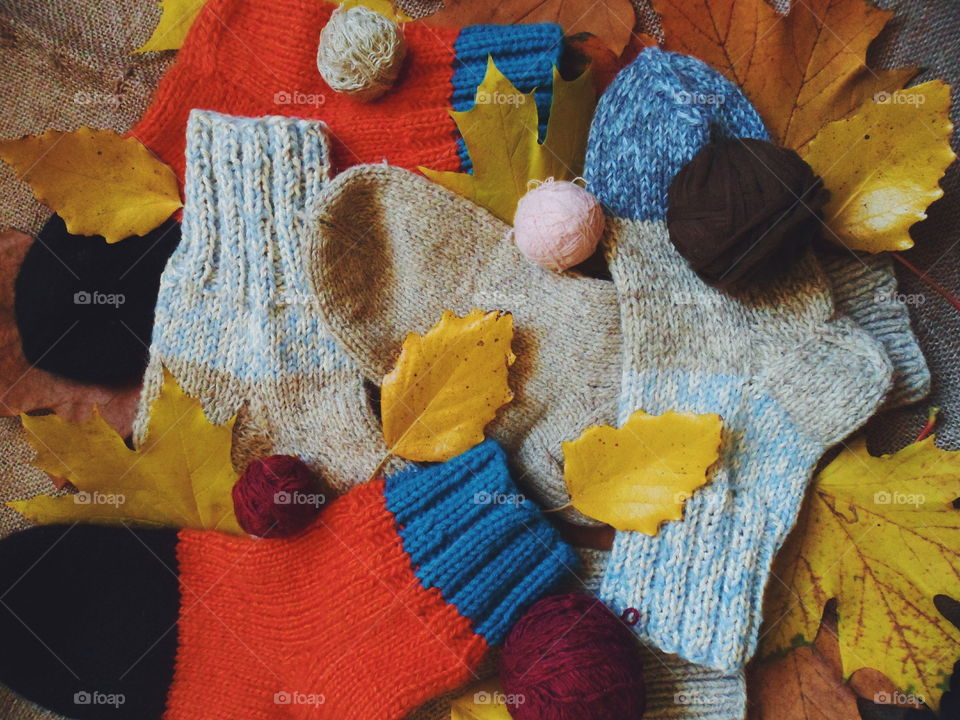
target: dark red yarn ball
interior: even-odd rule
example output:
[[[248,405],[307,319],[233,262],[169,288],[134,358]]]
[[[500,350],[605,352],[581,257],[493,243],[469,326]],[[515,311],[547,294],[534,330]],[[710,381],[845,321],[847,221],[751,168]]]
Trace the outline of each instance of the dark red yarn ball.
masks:
[[[668,192],[667,223],[671,242],[702,280],[719,288],[758,281],[782,272],[803,255],[820,229],[820,213],[829,196],[820,179],[806,162],[793,150],[755,139],[736,139],[712,143],[704,147],[674,178]]]
[[[534,604],[512,629],[504,644],[501,661],[501,680],[509,711],[516,720],[640,720],[645,708],[645,690],[642,660],[638,644],[631,631],[598,599],[578,592],[547,597]]]
[[[299,458],[287,455],[274,455],[261,459],[252,461],[233,487],[232,493],[236,518],[242,529],[249,534],[261,537],[285,538],[298,534],[311,525],[329,496],[329,489],[323,487],[314,474]]]

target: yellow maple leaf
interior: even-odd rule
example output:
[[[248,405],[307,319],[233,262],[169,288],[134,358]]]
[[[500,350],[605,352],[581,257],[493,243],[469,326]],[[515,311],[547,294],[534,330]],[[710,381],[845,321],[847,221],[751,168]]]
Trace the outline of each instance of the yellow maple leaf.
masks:
[[[866,49],[893,14],[860,0],[809,0],[793,3],[787,16],[779,15],[766,0],[653,0],[654,7],[661,16],[666,48],[698,57],[726,75],[740,87],[759,112],[773,137],[781,144],[796,149],[810,141],[824,123],[849,116],[877,92],[899,89],[916,73],[916,69],[872,70],[866,63]]]
[[[413,19],[397,7],[389,0],[345,0],[339,4],[344,10],[359,6],[365,7],[378,13],[397,23],[404,23],[413,21]],[[336,4],[336,0],[328,0]]]
[[[908,249],[914,245],[908,231],[910,226],[926,217],[925,208],[944,194],[938,183],[955,156],[950,143],[953,126],[949,118],[951,87],[939,79],[904,90],[880,94],[868,101],[851,117],[825,125],[800,154],[821,177],[832,196],[824,209],[824,219],[834,239],[853,249],[874,252]]]
[[[760,653],[769,655],[815,637],[825,602],[834,597],[838,600],[840,653],[845,678],[863,666],[876,669],[905,691],[921,693],[925,701],[935,708],[956,654],[943,652],[948,639],[960,642],[960,632],[938,613],[932,599],[937,594],[955,595],[960,576],[960,514],[952,503],[960,494],[960,452],[941,451],[930,437],[889,456],[871,457],[862,438],[845,449],[816,478],[797,525],[775,561],[774,578],[768,588],[764,614],[768,624]]]
[[[538,114],[533,93],[521,93],[498,69],[489,57],[485,78],[478,88],[474,107],[467,111],[451,111],[469,152],[473,167],[473,174],[420,169],[428,178],[486,208],[503,221],[512,223],[517,202],[526,193],[530,180],[574,180],[582,171],[588,134],[595,98],[594,88],[588,72],[572,81],[564,81],[555,68],[553,75],[553,95],[547,131],[543,144],[538,142]]]
[[[396,366],[384,379],[381,391],[381,402],[385,440],[392,453],[408,460],[443,462],[482,442],[485,428],[499,409],[514,397],[507,382],[509,368],[515,360],[511,347],[513,324],[511,315],[475,309],[462,319],[450,311],[445,311],[440,321],[423,336],[411,332],[405,340]]]
[[[73,132],[49,131],[41,135],[0,142],[0,155],[14,170],[19,178],[29,183],[37,198],[62,216],[70,233],[82,235],[101,235],[110,243],[135,235],[144,235],[157,227],[181,206],[177,178],[171,169],[155,157],[136,138],[124,138],[112,131],[84,127]]]
[[[140,53],[178,49],[182,47],[189,30],[207,0],[161,0],[158,4],[162,11],[158,24],[151,36],[144,45],[134,52]]]
[[[684,504],[694,490],[706,484],[708,470],[718,459],[722,424],[721,418],[716,414],[698,415],[670,411],[655,417],[638,409],[619,430],[605,424],[588,428],[578,439],[563,443],[565,465],[564,474],[572,505],[586,516],[608,523],[618,530],[633,530],[655,536],[662,522],[682,519]]]
[[[69,480],[80,492],[56,497],[42,496],[7,504],[26,517],[40,524],[79,522],[106,524],[132,523],[159,526],[216,530],[243,535],[234,514],[231,490],[237,479],[230,457],[234,419],[216,427],[207,420],[199,403],[185,395],[171,375],[166,370],[162,391],[152,405],[147,437],[139,450],[131,450],[96,410],[88,421],[72,424],[54,415],[22,417],[28,440],[38,454],[33,464],[52,475]]]
[[[505,695],[502,690],[499,680],[491,679],[471,685],[463,694],[452,701],[451,705],[450,720],[511,720],[511,716],[507,708]]]

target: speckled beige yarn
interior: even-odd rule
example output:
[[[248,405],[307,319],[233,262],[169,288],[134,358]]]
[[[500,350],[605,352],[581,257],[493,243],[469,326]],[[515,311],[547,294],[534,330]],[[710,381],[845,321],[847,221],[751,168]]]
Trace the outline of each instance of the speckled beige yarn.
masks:
[[[332,336],[371,382],[379,382],[392,369],[407,333],[426,333],[448,309],[462,316],[474,308],[512,312],[515,330],[513,349],[518,358],[509,375],[514,396],[487,429],[509,452],[515,479],[523,492],[549,509],[565,506],[569,499],[563,479],[562,442],[577,438],[589,425],[614,423],[621,378],[621,350],[617,295],[611,282],[571,274],[557,274],[527,262],[515,247],[510,226],[475,204],[411,172],[387,165],[362,165],[343,172],[324,188],[310,265],[320,313]],[[596,524],[570,507],[563,516],[581,524]]]
[[[376,99],[392,87],[401,69],[406,50],[403,34],[397,24],[380,14],[361,6],[345,10],[338,7],[321,33],[317,58],[317,67],[322,77],[335,92],[346,94],[365,102]]]
[[[182,240],[161,276],[149,362],[133,432],[137,445],[145,441],[152,402],[160,393],[166,367],[189,396],[200,400],[208,420],[220,425],[235,415],[233,463],[241,471],[252,458],[266,454],[296,454],[339,492],[367,480],[387,452],[379,423],[368,401],[360,371],[334,341],[319,319],[307,271],[317,199],[329,176],[329,146],[323,122],[275,116],[247,119],[194,109],[187,126],[187,165]]]

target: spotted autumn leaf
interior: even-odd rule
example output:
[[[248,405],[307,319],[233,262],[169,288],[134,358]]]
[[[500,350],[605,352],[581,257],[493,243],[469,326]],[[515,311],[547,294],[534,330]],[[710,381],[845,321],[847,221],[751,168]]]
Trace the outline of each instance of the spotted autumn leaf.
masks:
[[[684,504],[692,493],[708,481],[707,471],[719,456],[722,422],[719,416],[671,412],[656,417],[637,410],[620,429],[602,425],[589,428],[576,440],[563,443],[565,481],[574,507],[586,516],[605,522],[619,530],[632,530],[655,536],[663,522],[682,519]]]
[[[404,341],[400,356],[394,368],[384,379],[381,389],[381,402],[385,440],[392,453],[407,460],[441,462],[460,454],[484,440],[484,428],[513,396],[508,384],[508,372],[515,359],[511,346],[513,334],[512,315],[475,309],[463,318],[447,310],[438,323],[422,336],[411,332]]]

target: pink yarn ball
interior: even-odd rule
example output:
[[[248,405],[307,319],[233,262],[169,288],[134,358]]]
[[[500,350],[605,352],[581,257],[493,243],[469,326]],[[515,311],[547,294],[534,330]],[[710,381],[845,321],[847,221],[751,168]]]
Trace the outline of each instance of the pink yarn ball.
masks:
[[[249,534],[259,537],[290,537],[301,532],[313,523],[327,499],[329,490],[321,487],[312,471],[297,457],[286,455],[274,455],[262,459],[251,461],[232,489],[235,514],[242,529]]]
[[[645,707],[645,689],[641,653],[632,632],[598,599],[578,592],[547,597],[535,603],[510,631],[503,647],[500,676],[510,715],[517,720],[641,720]]]
[[[565,181],[548,181],[527,192],[519,201],[514,218],[515,240],[520,251],[529,261],[548,269],[561,272],[588,259],[595,251],[604,230],[605,218],[599,203],[595,196],[577,184]]]

